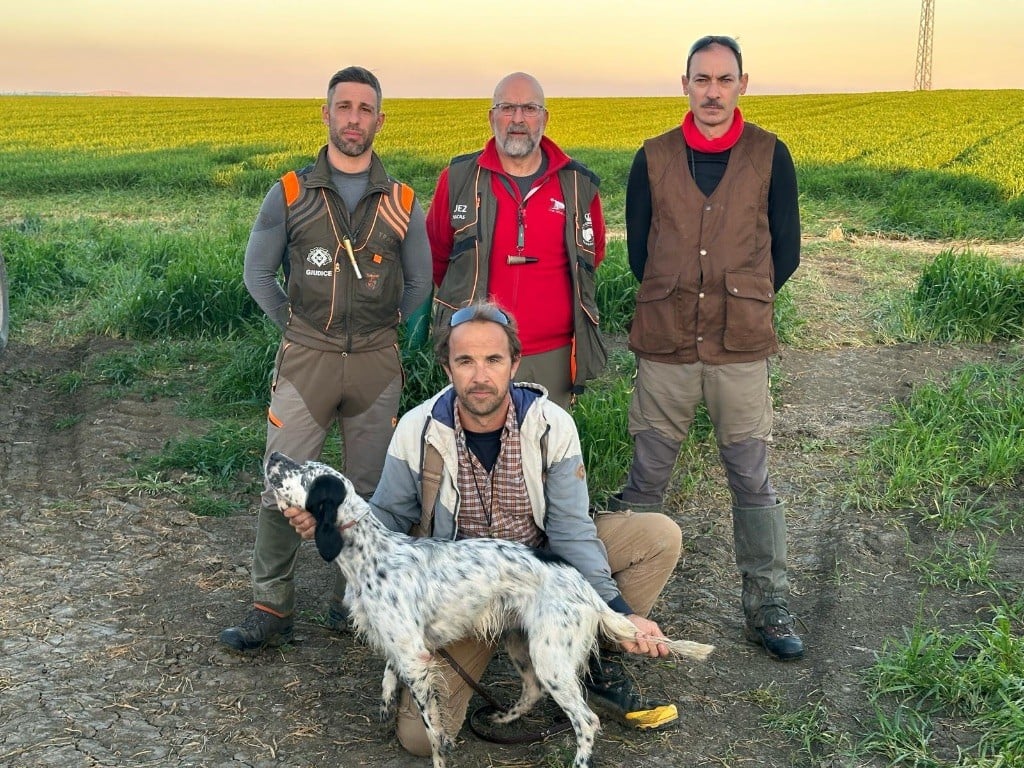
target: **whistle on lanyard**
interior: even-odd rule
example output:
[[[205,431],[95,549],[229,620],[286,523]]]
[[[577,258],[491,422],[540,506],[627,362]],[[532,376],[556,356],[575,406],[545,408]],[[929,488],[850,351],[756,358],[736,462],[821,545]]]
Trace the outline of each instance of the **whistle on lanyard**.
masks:
[[[354,254],[350,239],[346,236],[342,242],[354,271],[357,279],[362,280],[362,275],[357,263]]]
[[[522,251],[525,245],[525,219],[523,207],[521,205],[517,212],[517,249],[519,253],[515,255],[507,255],[507,265],[522,265],[536,263],[540,260],[535,257],[522,255]]]

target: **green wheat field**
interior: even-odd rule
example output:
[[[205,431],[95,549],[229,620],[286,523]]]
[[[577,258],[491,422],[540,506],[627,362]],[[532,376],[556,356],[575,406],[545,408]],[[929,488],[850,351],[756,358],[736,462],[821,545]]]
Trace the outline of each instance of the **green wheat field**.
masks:
[[[1024,235],[1024,90],[950,91],[747,97],[740,103],[746,118],[776,133],[789,147],[797,164],[805,216],[813,233],[819,220],[844,210],[849,228],[925,237],[976,237],[1014,240]],[[324,140],[319,100],[286,100],[17,96],[0,98],[4,119],[0,134],[0,215],[9,220],[25,209],[46,209],[36,196],[96,193],[97,203],[80,199],[75,207],[80,213],[111,208],[103,192],[134,192],[138,214],[160,206],[160,197],[221,192],[255,204],[281,172],[306,164]],[[643,140],[679,123],[687,105],[683,98],[551,98],[548,135],[599,174],[611,226],[621,225],[623,188],[632,156]],[[412,184],[426,204],[440,168],[453,156],[480,147],[489,136],[486,100],[384,99],[386,123],[375,144],[394,175]],[[166,215],[174,218],[176,205],[170,204]]]

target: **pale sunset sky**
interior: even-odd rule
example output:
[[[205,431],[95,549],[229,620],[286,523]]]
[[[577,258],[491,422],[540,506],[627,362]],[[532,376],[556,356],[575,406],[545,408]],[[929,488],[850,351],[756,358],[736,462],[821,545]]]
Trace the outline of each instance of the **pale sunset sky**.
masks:
[[[0,25],[0,93],[121,91],[139,95],[321,98],[331,73],[353,63],[369,68],[381,78],[385,97],[489,97],[497,80],[510,71],[523,70],[539,77],[548,96],[678,96],[688,45],[704,34],[727,34],[739,39],[750,78],[749,94],[868,92],[913,89],[921,0],[660,0],[629,2],[555,0],[415,2],[411,0],[365,0],[355,4],[313,0],[22,0],[5,4]],[[932,89],[1024,89],[1024,0],[935,0]]]

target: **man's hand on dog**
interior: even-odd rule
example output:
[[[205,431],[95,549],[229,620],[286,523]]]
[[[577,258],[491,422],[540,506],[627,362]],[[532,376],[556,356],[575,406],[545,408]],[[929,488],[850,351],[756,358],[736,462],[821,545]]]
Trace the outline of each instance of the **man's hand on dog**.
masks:
[[[625,652],[641,655],[646,655],[654,658],[669,656],[669,649],[665,644],[656,641],[657,638],[664,638],[664,634],[656,622],[635,614],[630,614],[626,618],[638,628],[637,642],[624,642],[620,645]]]
[[[305,540],[313,540],[316,527],[316,521],[312,513],[301,507],[289,507],[282,512],[295,531]]]

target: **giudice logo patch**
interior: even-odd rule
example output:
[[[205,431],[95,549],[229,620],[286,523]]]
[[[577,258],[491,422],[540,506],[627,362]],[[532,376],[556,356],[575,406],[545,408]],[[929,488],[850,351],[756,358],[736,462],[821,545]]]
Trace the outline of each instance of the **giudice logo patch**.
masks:
[[[316,268],[307,268],[305,271],[306,276],[321,277],[332,277],[333,273],[333,268],[329,267],[333,260],[330,251],[323,247],[318,246],[311,249],[307,255],[306,260]]]
[[[317,246],[311,249],[307,255],[307,261],[318,268],[322,268],[333,260],[331,254],[326,248]]]

